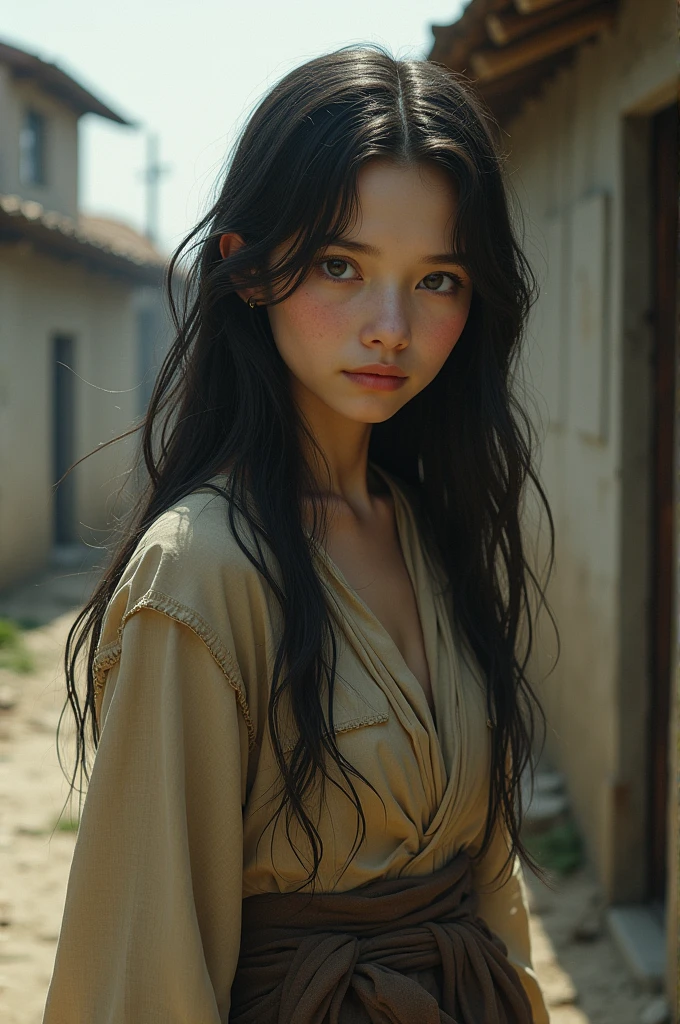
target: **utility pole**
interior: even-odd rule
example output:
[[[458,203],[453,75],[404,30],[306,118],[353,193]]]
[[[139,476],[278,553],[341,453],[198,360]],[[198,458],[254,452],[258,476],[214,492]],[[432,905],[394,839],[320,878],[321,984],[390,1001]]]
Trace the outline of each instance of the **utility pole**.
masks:
[[[159,164],[159,143],[157,134],[147,132],[147,156],[144,177],[146,185],[146,236],[153,243],[158,242],[159,220],[159,188],[160,180],[170,169],[168,165]]]

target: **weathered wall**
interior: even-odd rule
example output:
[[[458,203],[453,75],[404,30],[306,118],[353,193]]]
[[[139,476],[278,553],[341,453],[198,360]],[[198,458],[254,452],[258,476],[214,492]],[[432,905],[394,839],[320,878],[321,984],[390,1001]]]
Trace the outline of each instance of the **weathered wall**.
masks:
[[[641,899],[645,882],[644,782],[647,669],[648,462],[650,409],[649,360],[651,337],[646,315],[651,299],[647,116],[673,101],[676,50],[674,12],[669,0],[624,1],[615,31],[581,50],[573,66],[562,71],[509,127],[510,164],[526,219],[528,253],[544,291],[534,314],[527,352],[529,385],[537,392],[544,433],[542,472],[552,503],[557,530],[556,571],[548,596],[561,628],[562,654],[555,672],[539,686],[549,719],[548,752],[567,774],[573,805],[611,900]],[[554,643],[545,625],[541,651],[533,666],[538,679],[551,667]]]
[[[68,107],[42,91],[31,81],[14,79],[6,65],[0,65],[0,121],[3,144],[0,153],[0,192],[20,195],[24,199],[34,200],[42,204],[46,209],[77,218],[78,173],[78,115]],[[20,181],[20,131],[25,109],[34,109],[46,118],[46,185],[28,185]]]
[[[53,538],[52,456],[53,374],[52,338],[58,332],[75,338],[75,370],[79,377],[75,389],[76,455],[77,459],[129,427],[138,414],[136,389],[138,382],[137,328],[132,287],[95,273],[43,257],[17,247],[0,248],[0,494],[0,588],[41,566],[49,555]],[[110,517],[112,496],[120,484],[131,457],[132,444],[129,440],[99,451],[75,470],[78,534],[88,543],[99,543]]]

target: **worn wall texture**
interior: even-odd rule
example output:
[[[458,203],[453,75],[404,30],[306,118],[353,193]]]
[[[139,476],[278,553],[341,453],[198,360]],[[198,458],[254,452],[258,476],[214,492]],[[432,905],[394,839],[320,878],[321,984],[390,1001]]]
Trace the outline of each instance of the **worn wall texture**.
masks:
[[[675,91],[676,33],[673,4],[667,0],[622,3],[616,30],[580,51],[573,65],[560,72],[508,127],[509,169],[526,217],[527,250],[542,287],[527,345],[526,376],[544,437],[541,473],[551,498],[557,529],[556,572],[548,595],[561,630],[562,656],[553,674],[538,685],[549,719],[548,753],[567,774],[573,806],[610,899],[624,902],[645,896],[645,771],[648,655],[649,466],[651,401],[649,316],[652,276],[649,117],[673,101]],[[540,681],[552,665],[555,646],[545,619],[533,676]]]
[[[75,345],[75,454],[77,459],[129,427],[139,412],[137,328],[133,286],[14,246],[0,248],[0,504],[0,588],[44,565],[53,543],[52,441],[53,437],[53,339],[56,333],[72,337]],[[98,543],[110,517],[112,497],[131,458],[131,443],[123,442],[96,453],[75,470],[77,533],[87,543]]]

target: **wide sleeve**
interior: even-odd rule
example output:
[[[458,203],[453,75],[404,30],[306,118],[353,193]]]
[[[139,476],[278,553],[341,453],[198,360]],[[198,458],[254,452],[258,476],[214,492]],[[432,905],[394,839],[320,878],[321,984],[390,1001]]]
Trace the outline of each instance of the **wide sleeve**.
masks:
[[[482,858],[474,862],[474,886],[479,896],[479,915],[507,946],[508,958],[518,973],[531,1004],[534,1024],[549,1024],[549,1015],[532,965],[527,896],[521,865],[518,856],[508,862],[508,846],[504,831],[498,827],[487,851]]]
[[[61,930],[42,1024],[189,1024],[228,1024],[230,993],[240,946],[243,845],[242,815],[244,750],[248,739],[235,690],[203,641],[187,626],[155,610],[142,608],[130,617],[122,631],[119,661],[109,669],[103,703],[103,723],[72,863]]]

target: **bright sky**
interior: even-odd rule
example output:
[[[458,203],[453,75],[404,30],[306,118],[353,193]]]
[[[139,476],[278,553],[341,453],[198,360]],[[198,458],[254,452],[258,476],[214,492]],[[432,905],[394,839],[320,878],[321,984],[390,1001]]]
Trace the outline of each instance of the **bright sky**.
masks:
[[[0,39],[58,64],[118,113],[141,125],[136,131],[89,114],[81,119],[80,201],[84,211],[118,217],[143,230],[145,219],[145,193],[142,177],[146,148],[144,131],[148,128],[160,135],[160,159],[169,169],[160,186],[160,242],[165,250],[174,247],[204,212],[235,131],[266,89],[290,69],[314,56],[350,43],[378,42],[400,57],[423,58],[432,46],[431,24],[451,24],[463,5],[462,0],[343,0],[335,6],[315,0],[254,0],[117,0],[113,4],[81,0],[25,0],[21,3],[5,4],[0,22]]]

